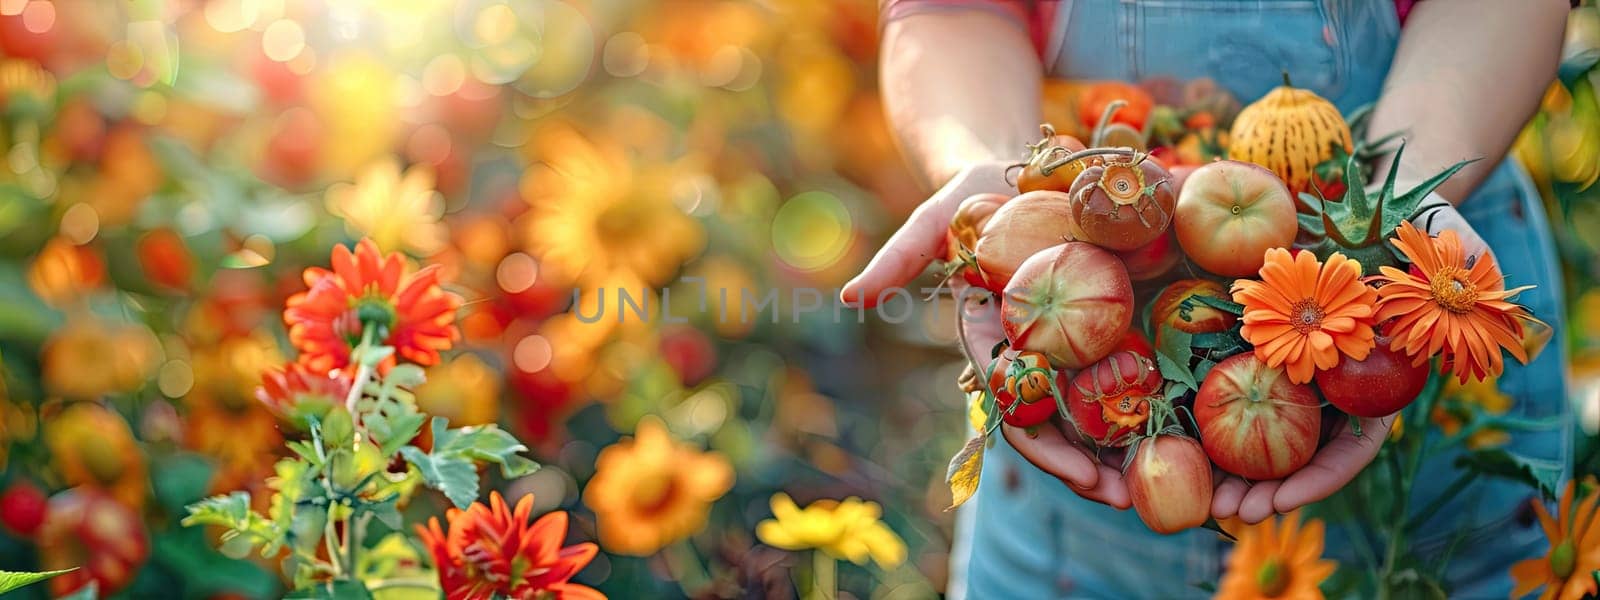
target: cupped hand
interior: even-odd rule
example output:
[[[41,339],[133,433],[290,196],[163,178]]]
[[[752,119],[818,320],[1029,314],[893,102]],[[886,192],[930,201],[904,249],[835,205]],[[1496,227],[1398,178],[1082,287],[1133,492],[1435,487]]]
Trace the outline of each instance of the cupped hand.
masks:
[[[1374,459],[1390,431],[1395,415],[1360,419],[1363,436],[1357,437],[1348,422],[1342,425],[1333,439],[1314,455],[1311,462],[1285,479],[1251,483],[1230,474],[1220,480],[1213,497],[1212,514],[1217,519],[1237,517],[1248,523],[1257,523],[1276,513],[1286,513],[1330,496],[1346,485]],[[1488,245],[1452,205],[1437,195],[1431,195],[1423,203],[1413,223],[1434,236],[1449,229],[1458,235],[1466,252],[1472,256],[1491,255]]]
[[[1016,190],[1007,180],[1008,163],[986,162],[968,166],[960,171],[916,209],[907,220],[874,256],[865,269],[842,288],[841,299],[846,305],[870,308],[876,305],[884,291],[909,283],[918,276],[932,261],[945,255],[946,234],[953,216],[962,201],[975,194],[988,193],[1015,194]]]

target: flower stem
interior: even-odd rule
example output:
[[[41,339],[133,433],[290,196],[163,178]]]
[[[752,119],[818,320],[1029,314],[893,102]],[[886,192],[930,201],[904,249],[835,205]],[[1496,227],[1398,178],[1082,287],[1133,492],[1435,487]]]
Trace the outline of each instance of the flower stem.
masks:
[[[366,380],[371,376],[371,368],[362,356],[371,349],[374,335],[376,330],[375,325],[369,324],[364,327],[361,343],[351,352],[351,358],[357,362],[358,367],[350,389],[347,395],[345,403],[346,410],[359,425],[359,420],[355,419],[357,401],[360,399]]]
[[[814,600],[835,600],[837,596],[836,567],[836,561],[820,550],[813,550],[813,579],[810,597]]]
[[[711,576],[699,556],[690,539],[686,538],[666,547],[664,556],[670,569],[685,595],[693,596],[704,587],[710,584],[712,580]]]
[[[398,578],[394,579],[377,579],[365,583],[368,590],[374,592],[385,589],[417,589],[435,591],[440,591],[439,587],[434,580],[423,578]]]

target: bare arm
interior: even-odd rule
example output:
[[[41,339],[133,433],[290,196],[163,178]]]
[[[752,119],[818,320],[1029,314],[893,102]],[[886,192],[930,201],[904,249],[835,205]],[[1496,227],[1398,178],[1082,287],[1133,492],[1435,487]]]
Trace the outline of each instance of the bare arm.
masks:
[[[908,15],[889,23],[884,30],[880,76],[887,115],[903,152],[929,189],[942,185],[962,169],[976,163],[999,160],[1014,161],[1022,155],[1024,144],[1035,141],[1041,116],[1039,102],[1042,67],[1020,25],[999,14],[983,9],[962,10],[952,9]]]
[[[1568,2],[1564,0],[1434,0],[1417,4],[1405,27],[1382,95],[1375,108],[1370,129],[1373,137],[1404,129],[1407,143],[1397,178],[1406,183],[1428,178],[1462,159],[1481,158],[1444,184],[1438,193],[1459,204],[1498,164],[1524,123],[1534,113],[1543,92],[1557,69]]]

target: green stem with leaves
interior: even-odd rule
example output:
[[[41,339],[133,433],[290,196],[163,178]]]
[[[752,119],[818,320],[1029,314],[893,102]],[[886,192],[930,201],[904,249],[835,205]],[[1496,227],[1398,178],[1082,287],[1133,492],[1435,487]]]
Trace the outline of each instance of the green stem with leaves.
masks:
[[[367,380],[371,375],[372,368],[365,355],[371,350],[377,327],[373,324],[367,324],[364,328],[360,344],[351,353],[351,358],[358,366],[345,401],[345,409],[359,425],[359,420],[355,420],[357,402],[361,396]]]
[[[812,583],[810,598],[814,600],[835,600],[837,596],[836,561],[821,550],[817,549],[812,551],[813,556]]]

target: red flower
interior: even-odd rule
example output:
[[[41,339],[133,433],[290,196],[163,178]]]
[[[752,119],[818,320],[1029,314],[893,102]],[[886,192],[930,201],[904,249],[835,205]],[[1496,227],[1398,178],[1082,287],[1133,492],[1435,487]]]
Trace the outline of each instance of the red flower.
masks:
[[[499,493],[495,492],[490,495],[490,504],[474,503],[464,511],[451,508],[447,513],[448,535],[435,518],[430,518],[427,527],[417,526],[420,538],[431,554],[439,575],[440,583],[448,600],[485,600],[496,597],[507,597],[517,600],[605,599],[604,595],[592,588],[568,581],[596,555],[597,546],[590,542],[562,548],[567,531],[568,515],[563,511],[550,512],[528,525],[534,497],[526,494],[511,511]]]
[[[431,266],[406,276],[403,258],[397,252],[384,256],[371,240],[361,240],[354,253],[343,246],[336,246],[331,256],[332,271],[318,267],[307,268],[302,276],[309,289],[289,297],[284,314],[292,344],[300,351],[299,362],[315,372],[326,372],[349,365],[351,350],[360,344],[365,327],[375,327],[375,341],[394,347],[396,355],[425,367],[439,362],[439,352],[448,349],[460,335],[454,323],[459,300],[440,289],[436,268]],[[392,355],[379,366],[384,372],[396,361]]]
[[[262,375],[262,385],[255,389],[256,397],[276,415],[301,424],[307,416],[324,417],[331,408],[343,405],[351,385],[350,378],[347,373],[334,372],[324,373],[315,372],[299,363],[288,363],[282,367],[265,371]]]

